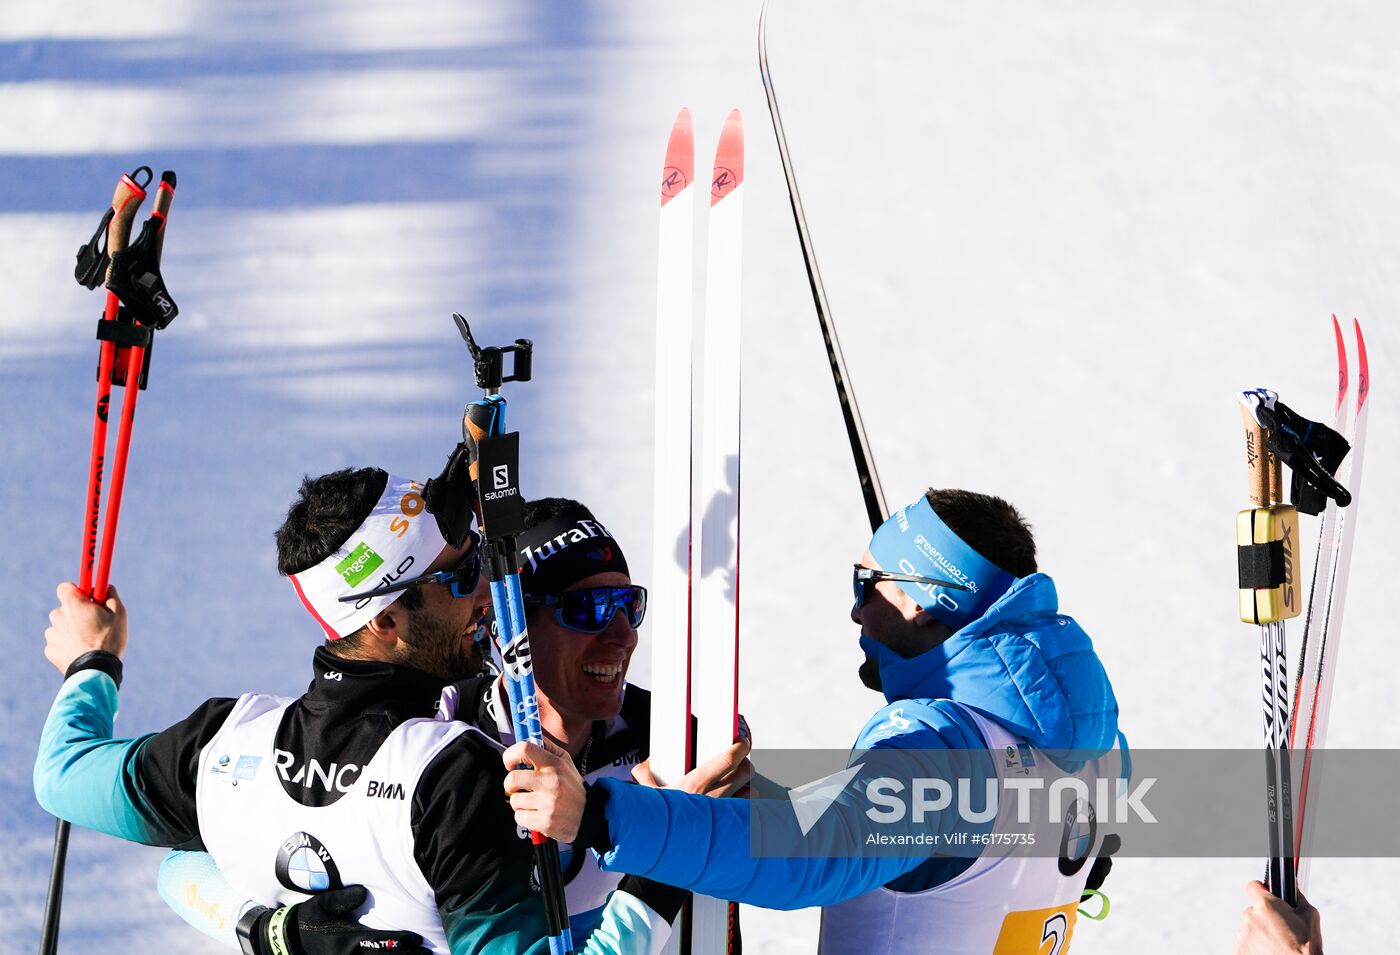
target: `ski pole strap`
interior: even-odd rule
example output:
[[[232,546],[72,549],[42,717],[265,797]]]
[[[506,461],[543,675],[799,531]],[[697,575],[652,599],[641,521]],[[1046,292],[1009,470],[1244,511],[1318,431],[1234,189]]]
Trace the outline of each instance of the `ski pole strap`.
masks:
[[[103,282],[111,261],[107,253],[107,230],[115,214],[115,210],[109,207],[105,212],[91,238],[78,249],[74,274],[76,281],[82,286],[90,290],[94,289]]]
[[[100,341],[110,341],[122,347],[148,347],[153,339],[153,328],[134,324],[124,309],[117,321],[98,320],[95,338]]]

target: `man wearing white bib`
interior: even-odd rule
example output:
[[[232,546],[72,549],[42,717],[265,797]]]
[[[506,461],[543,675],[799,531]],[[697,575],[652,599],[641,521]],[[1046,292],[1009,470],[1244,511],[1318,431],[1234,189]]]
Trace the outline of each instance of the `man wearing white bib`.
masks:
[[[648,755],[650,694],[625,680],[646,609],[646,589],[633,583],[621,545],[587,507],[574,500],[546,497],[525,503],[524,528],[515,539],[539,694],[542,725],[546,736],[568,752],[584,779],[611,777],[627,780]],[[562,868],[572,932],[576,939],[589,939],[602,926],[608,900],[619,887],[643,901],[658,917],[630,926],[629,947],[641,951],[662,938],[688,893],[601,870],[593,853],[561,846]],[[232,889],[206,853],[176,851],[162,863],[158,884],[163,899],[190,925],[228,945],[233,928],[223,916],[254,904]],[[444,690],[436,718],[467,722],[503,746],[515,742],[499,679],[493,672],[461,679]],[[682,783],[715,794],[735,791],[747,780],[746,743],[735,747],[720,771],[696,770]],[[320,924],[317,939],[327,951],[357,954],[366,930],[342,917],[334,929]]]
[[[469,723],[438,717],[443,685],[479,670],[489,590],[481,575],[464,447],[460,446],[441,476],[424,484],[365,467],[307,480],[277,535],[279,567],[325,636],[307,693],[294,700],[253,693],[208,701],[179,725],[135,739],[111,738],[127,625],[119,597],[99,608],[65,583],[47,635],[46,655],[66,677],[46,723],[35,768],[35,792],[45,809],[76,824],[145,844],[208,851],[233,889],[259,904],[238,923],[243,950],[260,955],[319,955],[354,947],[405,950],[416,944],[434,952],[542,953],[548,950],[544,907],[532,880],[532,855],[501,796],[500,740]],[[664,942],[670,926],[646,904],[644,883],[629,879],[596,916],[588,952],[646,951]],[[305,927],[291,905],[305,902],[326,924]],[[323,929],[353,928],[356,908],[364,930],[345,935]],[[614,673],[612,694],[620,699],[621,675]]]

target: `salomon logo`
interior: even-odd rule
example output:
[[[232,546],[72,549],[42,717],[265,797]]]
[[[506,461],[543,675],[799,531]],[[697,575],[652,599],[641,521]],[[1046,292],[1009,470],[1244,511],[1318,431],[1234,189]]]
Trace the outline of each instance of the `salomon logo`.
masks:
[[[366,795],[371,797],[402,800],[406,797],[403,784],[374,781],[368,781]]]
[[[487,492],[482,495],[484,501],[491,502],[502,499],[518,496],[518,488],[512,484],[509,464],[499,464],[492,467],[493,490]]]

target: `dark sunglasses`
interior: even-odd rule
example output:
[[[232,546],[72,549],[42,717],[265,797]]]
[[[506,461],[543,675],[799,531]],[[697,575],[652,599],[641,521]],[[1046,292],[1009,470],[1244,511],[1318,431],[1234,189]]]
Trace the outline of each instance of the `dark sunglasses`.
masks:
[[[472,596],[479,584],[482,566],[481,537],[477,531],[471,530],[467,538],[471,543],[467,552],[456,566],[449,570],[437,571],[406,580],[402,580],[366,591],[337,598],[341,602],[352,602],[409,589],[423,584],[438,583],[446,585],[454,598],[463,598]]]
[[[566,628],[584,633],[595,634],[607,630],[617,612],[622,611],[633,630],[640,626],[644,618],[647,604],[647,590],[637,584],[628,586],[598,587],[569,591],[559,595],[527,596],[524,603],[533,606],[554,606],[558,623]]]
[[[884,580],[925,584],[967,591],[967,587],[959,583],[927,577],[890,572],[855,564],[852,581],[856,607],[863,607],[868,601],[877,582]]]

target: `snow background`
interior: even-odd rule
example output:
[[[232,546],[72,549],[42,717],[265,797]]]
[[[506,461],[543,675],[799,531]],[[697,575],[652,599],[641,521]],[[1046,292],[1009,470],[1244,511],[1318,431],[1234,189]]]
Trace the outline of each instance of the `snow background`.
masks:
[[[70,282],[73,249],[89,235],[119,173],[142,163],[180,174],[163,271],[182,313],[155,350],[151,390],[142,396],[114,574],[133,616],[119,732],[135,734],[173,723],[207,696],[303,690],[314,631],[275,569],[271,539],[301,475],[367,462],[426,477],[440,468],[470,386],[467,358],[447,315],[463,310],[486,341],[537,340],[536,382],[510,391],[513,424],[525,433],[526,493],[579,496],[625,541],[640,578],[648,567],[656,178],[675,109],[692,107],[703,169],[729,106],[747,116],[743,707],[762,747],[846,746],[880,699],[860,687],[847,579],[868,532],[811,307],[754,56],[756,4],[338,3],[143,4],[141,9],[11,0],[0,23],[0,339],[0,523],[5,675],[0,687],[0,912],[23,949],[37,940],[53,827],[29,789],[34,747],[56,677],[40,653],[53,586],[77,570],[101,297]],[[1358,538],[1330,744],[1393,747],[1382,546],[1397,533],[1396,513],[1376,496],[1396,474],[1397,235],[1400,84],[1389,57],[1399,14],[1384,4],[1001,4],[784,2],[772,13],[769,54],[825,280],[891,507],[932,483],[1000,492],[1029,516],[1065,607],[1097,638],[1135,747],[1253,747],[1260,735],[1255,632],[1235,621],[1232,513],[1247,501],[1234,391],[1263,383],[1315,418],[1329,413],[1333,370],[1329,313],[1366,322],[1375,379],[1364,526]],[[1228,949],[1258,860],[1122,860],[1108,886],[1114,914],[1077,932],[1075,951]],[[65,948],[214,950],[166,910],[152,888],[160,853],[77,830],[69,855]],[[1374,949],[1396,860],[1319,860],[1310,885],[1335,951]],[[816,914],[746,911],[746,939],[755,952],[813,951]],[[646,633],[632,676],[646,683]]]

